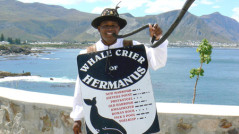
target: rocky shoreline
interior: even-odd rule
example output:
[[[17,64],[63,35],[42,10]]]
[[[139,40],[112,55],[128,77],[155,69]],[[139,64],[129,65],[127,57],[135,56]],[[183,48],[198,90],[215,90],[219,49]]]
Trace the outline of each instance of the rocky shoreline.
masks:
[[[32,48],[27,46],[23,46],[11,45],[0,45],[0,56],[9,55],[14,55],[19,54],[28,55],[32,53],[42,53],[42,51],[38,50],[32,50]]]
[[[21,73],[14,73],[2,71],[0,71],[0,78],[8,77],[11,76],[11,77],[16,76],[31,76],[31,74],[32,73],[28,72],[23,73],[25,72]]]

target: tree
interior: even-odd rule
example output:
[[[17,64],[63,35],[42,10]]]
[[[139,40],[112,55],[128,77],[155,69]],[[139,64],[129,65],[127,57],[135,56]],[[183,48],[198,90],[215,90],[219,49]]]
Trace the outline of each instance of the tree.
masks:
[[[15,44],[21,44],[21,40],[18,38],[15,39]]]
[[[0,41],[4,41],[5,39],[3,34],[1,34]]]
[[[12,38],[10,37],[8,37],[7,42],[8,40],[9,44],[13,44],[14,43]]]
[[[194,89],[194,94],[192,103],[194,104],[196,95],[196,88],[199,78],[199,76],[204,76],[204,71],[202,67],[203,63],[209,64],[211,60],[211,58],[212,48],[213,48],[206,39],[203,39],[203,40],[199,46],[198,47],[196,51],[199,52],[200,56],[200,65],[201,63],[200,67],[196,69],[196,68],[191,69],[190,73],[190,75],[191,73],[190,78],[193,78],[196,74],[197,76],[196,81]]]

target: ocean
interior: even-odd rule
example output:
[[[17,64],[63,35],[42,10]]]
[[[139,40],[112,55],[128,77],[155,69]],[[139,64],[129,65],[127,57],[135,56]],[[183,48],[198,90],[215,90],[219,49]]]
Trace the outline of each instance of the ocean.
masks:
[[[0,56],[0,71],[6,71],[16,73],[31,72],[32,76],[24,77],[7,77],[3,79],[0,79],[0,87],[5,87],[35,92],[73,96],[74,94],[75,81],[77,76],[77,67],[76,58],[80,50],[81,49],[49,49],[44,51],[46,53],[28,55],[12,56]],[[214,47],[212,55],[212,61],[208,64],[203,64],[204,76],[199,78],[195,103],[198,104],[231,105],[235,105],[239,106],[239,49],[215,48]],[[168,60],[166,66],[156,71],[150,70],[155,99],[157,102],[180,103],[192,103],[193,94],[196,77],[192,79],[189,78],[190,74],[189,72],[192,68],[196,68],[200,67],[199,56],[196,52],[196,48],[168,48]]]

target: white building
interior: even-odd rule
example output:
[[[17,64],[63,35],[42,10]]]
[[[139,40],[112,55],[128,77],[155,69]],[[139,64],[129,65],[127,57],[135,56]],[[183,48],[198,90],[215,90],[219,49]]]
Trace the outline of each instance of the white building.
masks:
[[[6,41],[0,41],[0,45],[6,45],[10,43]]]

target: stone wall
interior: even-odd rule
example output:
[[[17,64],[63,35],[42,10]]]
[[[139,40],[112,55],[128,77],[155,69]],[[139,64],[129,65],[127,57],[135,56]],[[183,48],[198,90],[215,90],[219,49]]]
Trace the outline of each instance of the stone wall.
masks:
[[[214,105],[192,104],[183,104],[177,103],[179,104],[167,103],[157,103],[157,110],[158,112],[161,130],[162,131],[158,134],[239,134],[239,106],[232,106]]]
[[[71,107],[72,97],[59,96],[55,95],[43,94],[16,90],[4,88],[0,88],[0,134],[73,134],[72,128],[73,122],[69,115],[72,109]],[[217,106],[213,105],[185,104],[157,103],[157,107],[159,118],[161,130],[160,134],[239,134],[239,106]]]
[[[72,127],[73,121],[70,117],[69,114],[71,110],[71,107],[57,106],[44,104],[30,103],[18,101],[11,100],[4,98],[0,98],[0,106],[1,104],[0,113],[0,134],[72,134]]]
[[[221,116],[202,115],[186,114],[175,114],[159,113],[160,121],[160,126],[162,129],[161,133],[158,134],[239,134],[239,117]]]

